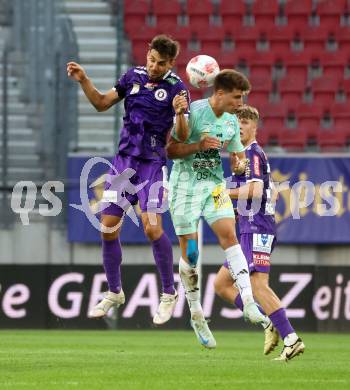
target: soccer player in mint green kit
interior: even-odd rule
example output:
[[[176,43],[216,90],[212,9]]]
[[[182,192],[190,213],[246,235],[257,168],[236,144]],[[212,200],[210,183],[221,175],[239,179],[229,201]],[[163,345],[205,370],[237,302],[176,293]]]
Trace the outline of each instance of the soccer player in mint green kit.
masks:
[[[232,169],[239,174],[245,170],[245,159],[244,148],[240,141],[240,133],[238,121],[234,113],[243,103],[243,96],[249,92],[250,84],[244,75],[233,70],[223,70],[215,77],[213,94],[210,98],[196,101],[191,104],[188,123],[184,121],[176,121],[172,135],[167,147],[168,157],[175,160],[170,177],[169,202],[172,219],[180,244],[181,256],[179,263],[179,272],[191,313],[191,323],[199,342],[207,348],[216,348],[216,342],[205,320],[200,301],[197,264],[198,254],[197,231],[200,215],[204,217],[218,238],[220,245],[224,249],[232,276],[237,282],[244,306],[244,317],[254,323],[259,323],[264,320],[253,298],[246,260],[236,237],[234,225],[234,210],[226,189],[220,153],[221,149],[226,148],[231,154]],[[190,135],[184,144],[175,139],[181,125],[189,128],[181,129]]]

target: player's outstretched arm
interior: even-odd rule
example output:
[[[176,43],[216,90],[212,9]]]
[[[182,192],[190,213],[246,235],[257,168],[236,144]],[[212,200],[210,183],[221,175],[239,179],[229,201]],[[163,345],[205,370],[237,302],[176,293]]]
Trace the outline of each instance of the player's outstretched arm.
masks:
[[[105,93],[104,94],[97,90],[93,83],[88,77],[83,67],[77,63],[73,62],[69,62],[67,65],[67,73],[69,77],[80,83],[81,87],[91,104],[100,112],[108,110],[112,106],[121,100],[116,91],[112,89]]]
[[[188,138],[189,134],[189,128],[187,119],[185,115],[185,113],[188,109],[188,105],[187,100],[185,96],[180,94],[181,95],[176,95],[173,100],[173,105],[175,112],[176,116],[175,129],[177,139],[181,141],[181,142],[185,142]]]
[[[203,138],[200,142],[196,143],[187,144],[178,141],[172,137],[171,137],[167,145],[166,149],[167,151],[167,155],[169,159],[177,159],[184,158],[190,155],[203,151],[210,149],[218,149],[222,146],[220,142],[217,138],[211,137],[207,137]]]

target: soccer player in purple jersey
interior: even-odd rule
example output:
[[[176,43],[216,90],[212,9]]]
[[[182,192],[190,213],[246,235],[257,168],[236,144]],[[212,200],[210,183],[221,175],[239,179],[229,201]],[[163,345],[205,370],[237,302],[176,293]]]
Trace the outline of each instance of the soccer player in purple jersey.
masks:
[[[236,111],[240,123],[241,141],[245,148],[248,163],[244,174],[234,176],[237,187],[229,190],[231,198],[238,200],[237,210],[239,215],[240,243],[248,264],[251,277],[251,282],[254,295],[262,307],[262,312],[266,313],[266,321],[262,324],[265,329],[265,337],[264,354],[268,354],[277,346],[280,335],[284,342],[284,347],[281,353],[275,360],[287,361],[304,352],[305,345],[295,332],[286,315],[286,311],[282,306],[281,302],[269,285],[270,256],[275,244],[276,230],[274,215],[274,206],[276,198],[276,193],[271,180],[269,163],[263,150],[256,141],[256,134],[259,118],[259,113],[254,107],[243,106]],[[243,310],[242,300],[237,289],[233,284],[233,280],[225,262],[217,274],[215,281],[215,291],[221,298]]]
[[[187,129],[185,113],[189,105],[187,88],[178,76],[171,71],[179,51],[179,44],[166,35],[155,36],[149,45],[146,66],[131,67],[120,79],[114,87],[104,94],[98,91],[81,66],[74,62],[68,62],[67,67],[68,76],[79,82],[86,96],[97,111],[105,111],[120,101],[124,100],[125,113],[123,127],[120,133],[119,149],[113,161],[113,165],[118,173],[110,170],[109,174],[119,183],[117,194],[125,193],[119,202],[111,204],[102,211],[101,226],[109,229],[102,229],[102,239],[103,261],[109,288],[103,300],[90,311],[89,316],[93,318],[103,318],[113,306],[117,307],[126,301],[122,288],[120,267],[122,260],[122,253],[119,238],[120,226],[128,206],[135,205],[138,201],[142,212],[141,217],[145,233],[151,243],[155,260],[162,283],[162,291],[159,307],[153,319],[154,323],[159,325],[168,321],[171,317],[178,298],[174,285],[172,248],[170,240],[162,228],[161,208],[163,199],[164,185],[166,181],[166,159],[165,146],[168,134],[173,125],[176,116],[176,134],[182,141],[187,139]],[[110,189],[114,179],[105,186],[105,193]],[[130,168],[136,172],[131,178],[124,172],[130,172]],[[135,192],[130,191],[130,185],[139,190]],[[127,176],[127,180],[120,180]]]

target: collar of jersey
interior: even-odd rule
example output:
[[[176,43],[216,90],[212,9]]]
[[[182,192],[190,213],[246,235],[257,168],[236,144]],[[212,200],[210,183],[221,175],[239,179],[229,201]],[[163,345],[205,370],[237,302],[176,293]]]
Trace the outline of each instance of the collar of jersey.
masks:
[[[246,150],[251,146],[254,144],[257,144],[257,141],[256,140],[254,141],[245,147],[244,150]]]

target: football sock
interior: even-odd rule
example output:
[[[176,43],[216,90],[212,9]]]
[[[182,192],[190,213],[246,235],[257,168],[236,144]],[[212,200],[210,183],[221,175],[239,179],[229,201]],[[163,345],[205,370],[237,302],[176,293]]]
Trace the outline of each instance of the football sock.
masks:
[[[121,291],[121,276],[120,267],[122,260],[122,255],[120,242],[118,238],[114,240],[102,240],[103,262],[105,272],[109,288],[109,292],[118,293]]]
[[[172,295],[176,293],[174,286],[173,263],[173,256],[171,243],[167,235],[164,232],[161,237],[157,240],[152,241],[152,248],[154,257],[161,280],[162,288],[163,293],[172,294]]]
[[[244,305],[250,302],[254,301],[251,287],[250,278],[246,259],[239,244],[228,248],[225,251],[229,271],[232,277],[235,281],[240,293],[241,298]]]
[[[274,312],[269,315],[274,327],[277,329],[280,335],[283,340],[289,335],[294,333],[295,335],[295,332],[286,315],[286,312],[284,308],[280,308]],[[294,337],[292,335],[291,340],[287,340],[289,341],[293,341]],[[295,338],[295,341],[291,343],[293,344],[296,340]]]
[[[198,272],[197,267],[192,267],[182,258],[180,258],[179,265],[179,272],[180,276],[185,292],[186,297],[189,307],[192,316],[195,313],[203,313],[202,307],[200,301],[200,295],[198,279]]]

